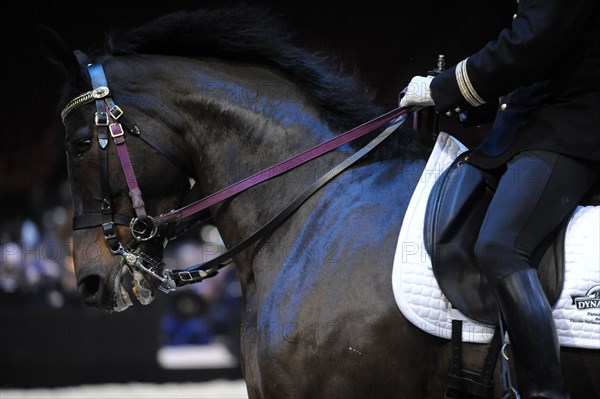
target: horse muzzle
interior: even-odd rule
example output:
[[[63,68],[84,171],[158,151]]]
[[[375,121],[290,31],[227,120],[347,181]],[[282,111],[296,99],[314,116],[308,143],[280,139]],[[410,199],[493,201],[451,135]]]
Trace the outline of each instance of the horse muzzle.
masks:
[[[105,311],[112,312],[119,312],[124,310],[133,305],[132,294],[143,305],[148,305],[154,300],[156,289],[155,287],[145,274],[138,269],[130,266],[125,259],[125,256],[116,256],[121,259],[118,264],[113,267],[113,271],[106,278],[98,273],[90,273],[82,275],[78,280],[78,287],[79,293],[84,303],[89,306],[93,306]]]
[[[85,304],[109,312],[125,310],[133,304],[132,297],[136,298],[142,305],[150,304],[155,296],[156,288],[159,283],[156,279],[162,271],[164,264],[143,252],[140,248],[134,249],[126,249],[121,247],[115,252],[110,251],[105,245],[93,245],[99,241],[93,239],[91,231],[86,232],[80,230],[74,235],[75,241],[75,261],[78,289],[80,296]],[[88,245],[81,245],[86,241]]]

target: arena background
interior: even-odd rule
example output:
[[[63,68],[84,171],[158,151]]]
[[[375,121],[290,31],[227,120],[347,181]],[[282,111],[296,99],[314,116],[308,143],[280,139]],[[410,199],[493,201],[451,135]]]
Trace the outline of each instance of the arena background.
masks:
[[[42,23],[55,29],[73,49],[83,49],[102,42],[106,28],[136,25],[157,16],[181,9],[222,5],[227,2],[185,1],[156,2],[138,1],[97,2],[4,0],[0,6],[3,55],[0,118],[0,386],[3,399],[10,388],[64,387],[86,384],[141,382],[146,383],[200,382],[221,379],[233,381],[242,378],[236,360],[236,315],[240,299],[236,298],[234,276],[228,276],[222,281],[220,301],[206,298],[208,289],[198,293],[202,300],[192,299],[192,313],[214,317],[207,321],[211,333],[204,337],[211,348],[213,360],[166,365],[159,355],[169,342],[165,318],[173,311],[175,299],[163,296],[149,307],[137,306],[122,314],[109,315],[84,307],[77,298],[73,275],[69,268],[70,202],[66,174],[62,127],[56,108],[62,80],[40,53],[37,27]],[[495,37],[498,31],[509,23],[517,5],[501,0],[460,1],[456,0],[415,0],[386,2],[302,0],[304,1],[252,2],[270,7],[285,18],[303,46],[335,54],[348,72],[355,71],[376,96],[376,100],[383,109],[395,108],[398,93],[415,74],[424,74],[434,66],[438,54],[445,54],[449,65],[456,63]],[[459,133],[468,142],[486,133],[486,128],[463,130],[449,120],[445,128]],[[193,232],[186,243],[210,243],[215,236],[211,228]],[[180,245],[173,257],[189,257],[203,248]],[[223,313],[213,307],[222,305]],[[177,397],[186,397],[181,390]]]

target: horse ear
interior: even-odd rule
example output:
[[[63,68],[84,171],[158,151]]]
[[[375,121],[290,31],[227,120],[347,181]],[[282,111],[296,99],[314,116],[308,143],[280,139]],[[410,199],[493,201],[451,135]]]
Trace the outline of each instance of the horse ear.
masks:
[[[70,83],[81,83],[82,79],[82,73],[81,64],[78,56],[69,50],[67,46],[60,36],[54,30],[47,26],[40,25],[38,29],[39,33],[39,37],[42,53],[47,60],[62,72],[66,80]]]

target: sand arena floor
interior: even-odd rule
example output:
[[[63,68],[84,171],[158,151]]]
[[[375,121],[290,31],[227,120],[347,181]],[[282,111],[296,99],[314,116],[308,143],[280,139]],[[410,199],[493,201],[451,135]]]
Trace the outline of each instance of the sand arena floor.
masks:
[[[0,399],[6,399],[125,399],[162,399],[166,398],[173,399],[248,399],[244,381],[232,381],[218,380],[201,383],[178,383],[156,384],[137,383],[123,384],[85,385],[84,386],[46,389],[0,389]]]

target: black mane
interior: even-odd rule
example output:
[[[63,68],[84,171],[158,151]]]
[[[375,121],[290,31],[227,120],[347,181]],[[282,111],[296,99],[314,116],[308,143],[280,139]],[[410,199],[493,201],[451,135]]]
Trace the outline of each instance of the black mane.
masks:
[[[180,11],[154,20],[139,27],[123,31],[114,31],[109,34],[105,51],[112,55],[124,55],[133,53],[174,55],[194,58],[203,57],[216,57],[244,62],[260,63],[272,66],[283,72],[312,98],[322,111],[322,115],[332,127],[342,130],[349,129],[375,117],[380,111],[374,104],[372,95],[360,85],[355,77],[346,75],[331,67],[337,64],[329,57],[304,50],[292,42],[291,36],[280,19],[264,9],[245,5],[231,8],[203,9],[191,11]],[[408,155],[406,145],[414,146],[414,139],[404,145],[403,155]],[[409,152],[421,152],[419,148],[412,148]]]
[[[370,119],[377,114],[378,110],[373,104],[373,98],[352,78],[343,75],[331,69],[332,61],[326,57],[315,55],[293,44],[289,33],[282,25],[281,20],[263,9],[249,6],[237,6],[231,8],[203,9],[191,11],[180,11],[157,19],[132,30],[112,33],[108,41],[108,52],[115,55],[134,53],[174,55],[192,57],[213,57],[266,64],[276,67],[301,87],[325,111],[324,115],[333,126],[341,128],[349,128]]]

